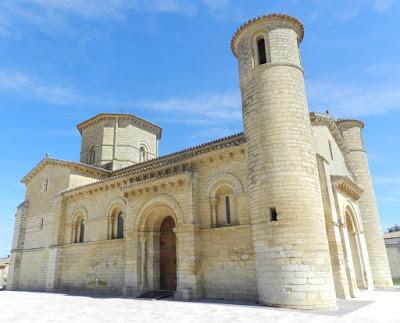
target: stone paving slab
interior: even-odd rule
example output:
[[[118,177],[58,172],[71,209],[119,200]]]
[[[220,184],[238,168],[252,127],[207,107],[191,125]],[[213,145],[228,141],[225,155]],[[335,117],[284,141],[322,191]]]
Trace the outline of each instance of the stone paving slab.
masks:
[[[95,294],[77,295],[72,294],[6,291],[0,291],[0,322],[208,322],[230,322],[325,322],[355,322],[366,323],[371,322],[400,323],[400,289],[387,291],[363,292],[360,298],[346,301],[339,300],[337,309],[333,311],[300,311],[263,307],[247,302],[235,302],[204,300],[193,302],[182,302],[171,299],[155,301],[140,299],[113,297]]]

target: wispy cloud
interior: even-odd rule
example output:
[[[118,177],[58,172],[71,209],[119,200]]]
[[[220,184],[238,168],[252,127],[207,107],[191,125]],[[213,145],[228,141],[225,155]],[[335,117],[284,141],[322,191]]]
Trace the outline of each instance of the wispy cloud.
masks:
[[[38,80],[27,74],[19,72],[0,71],[0,91],[15,92],[22,96],[35,98],[41,101],[61,105],[69,105],[80,102],[82,103],[88,100],[67,87],[60,85],[51,85]]]
[[[32,99],[42,102],[64,106],[82,106],[96,108],[102,107],[103,108],[113,109],[122,108],[130,110],[150,110],[162,115],[168,115],[169,122],[181,123],[188,125],[216,125],[225,122],[240,122],[241,118],[241,102],[239,92],[233,91],[210,92],[188,97],[172,97],[161,100],[137,100],[135,99],[123,101],[113,98],[106,98],[99,96],[89,95],[83,94],[67,85],[53,84],[39,79],[26,73],[5,71],[0,71],[0,92],[7,93],[11,92],[16,94],[20,97]]]
[[[369,11],[373,11],[381,13],[386,11],[394,5],[394,0],[339,0],[331,1],[311,0],[313,9],[313,11],[308,12],[308,16],[311,22],[323,17],[324,19],[328,17],[343,23],[347,23],[357,17],[364,12]],[[298,0],[294,2],[298,5],[304,6],[304,2]]]
[[[241,116],[241,102],[239,92],[227,91],[225,92],[219,92],[207,93],[189,98],[175,97],[164,100],[156,101],[141,101],[128,103],[128,106],[135,107],[144,107],[144,108],[160,112],[172,112],[183,115],[195,116],[199,116],[203,118],[208,118],[220,120],[240,120]]]
[[[374,0],[373,4],[374,8],[378,11],[385,11],[389,9],[393,4],[394,1],[392,0]]]
[[[336,115],[343,117],[356,117],[372,115],[381,115],[396,110],[400,110],[400,83],[385,82],[380,84],[373,84],[337,82],[331,82],[323,80],[312,80],[308,82],[308,92],[311,110],[324,110],[328,109]]]
[[[329,81],[327,79],[315,80],[309,80],[307,86],[311,109],[316,110],[324,110],[328,109],[336,115],[343,117],[359,117],[373,115],[382,115],[396,110],[400,110],[400,64],[389,62],[382,62],[370,64],[360,71],[360,80],[351,82],[345,80]]]
[[[123,18],[128,11],[151,11],[169,13],[187,14],[191,15],[196,13],[196,6],[191,1],[177,0],[60,0],[56,1],[42,0],[24,0],[26,3],[35,5],[39,8],[56,11],[67,12],[87,18]]]
[[[0,0],[0,36],[16,37],[18,33],[18,28],[13,28],[19,24],[27,24],[41,27],[43,32],[50,32],[54,27],[67,29],[66,28],[72,26],[68,18],[75,17],[79,17],[83,19],[105,21],[109,20],[120,21],[125,19],[129,12],[153,12],[186,15],[195,15],[197,11],[197,6],[192,1],[178,0],[17,0]]]

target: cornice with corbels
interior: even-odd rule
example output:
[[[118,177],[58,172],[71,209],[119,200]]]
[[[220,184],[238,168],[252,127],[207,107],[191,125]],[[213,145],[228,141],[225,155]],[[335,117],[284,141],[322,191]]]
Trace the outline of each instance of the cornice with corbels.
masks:
[[[142,168],[100,181],[65,191],[61,193],[66,200],[71,200],[111,190],[118,189],[123,191],[130,190],[142,192],[147,192],[154,191],[155,182],[161,181],[161,184],[157,184],[156,190],[160,187],[165,189],[165,185],[170,185],[171,181],[175,181],[181,174],[192,174],[195,170],[196,165],[201,165],[223,162],[226,160],[232,160],[236,158],[243,158],[245,154],[244,146],[228,147],[224,150],[196,156],[189,159],[165,165],[165,166]],[[143,185],[149,187],[143,191]]]
[[[351,198],[355,201],[359,199],[363,192],[363,190],[353,181],[350,178],[346,176],[331,176],[331,179],[333,187],[338,191]]]

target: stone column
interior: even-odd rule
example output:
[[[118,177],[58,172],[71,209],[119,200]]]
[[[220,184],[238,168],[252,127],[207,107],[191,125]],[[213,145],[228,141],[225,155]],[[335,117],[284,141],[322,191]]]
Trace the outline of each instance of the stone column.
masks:
[[[58,289],[61,277],[61,267],[60,269],[62,258],[62,246],[64,241],[65,227],[65,212],[64,208],[63,197],[61,193],[55,197],[53,207],[53,211],[52,232],[50,237],[49,246],[49,253],[47,269],[46,284],[46,291],[54,291],[57,287]]]
[[[29,210],[29,201],[26,201],[18,206],[16,216],[12,247],[10,259],[9,271],[8,276],[7,289],[12,290],[17,290],[18,288],[20,268],[23,255],[23,250],[25,237],[26,223]]]
[[[339,120],[337,124],[341,131],[345,140],[348,151],[345,157],[347,163],[354,175],[358,184],[364,191],[359,200],[359,205],[369,257],[374,283],[374,287],[393,287],[392,279],[383,238],[383,232],[380,225],[379,215],[369,167],[368,158],[364,146],[362,136],[362,130],[364,126],[363,122],[355,120]]]
[[[349,238],[349,234],[347,230],[347,227],[344,225],[342,220],[341,219],[340,224],[342,242],[344,258],[346,271],[348,279],[348,283],[351,297],[356,297],[359,295],[359,291],[356,282],[354,267],[354,262],[353,262],[351,250]]]
[[[148,283],[147,280],[147,243],[148,239],[147,232],[141,232],[140,235],[140,260],[141,258],[140,265],[140,291],[142,292],[146,291]]]
[[[124,279],[123,296],[140,296],[140,275],[141,271],[139,266],[141,262],[139,260],[139,256],[141,253],[141,244],[139,238],[139,234],[134,232],[127,231],[125,241],[125,272]]]
[[[216,228],[218,226],[217,219],[217,199],[215,198],[211,198],[210,201],[211,215],[211,219],[210,224],[211,222],[211,228]]]
[[[199,230],[199,226],[192,224],[182,224],[179,228],[175,229],[177,240],[177,292],[176,297],[185,299],[186,300],[200,298],[202,296],[200,279],[199,264],[200,243]]]

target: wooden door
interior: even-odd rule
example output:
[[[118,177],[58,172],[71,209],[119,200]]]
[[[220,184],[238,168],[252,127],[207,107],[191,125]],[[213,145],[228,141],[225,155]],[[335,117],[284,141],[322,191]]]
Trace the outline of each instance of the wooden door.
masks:
[[[168,217],[161,223],[160,234],[160,290],[176,290],[177,281],[176,264],[177,264],[176,257],[176,236],[173,230],[175,223],[172,217]]]

